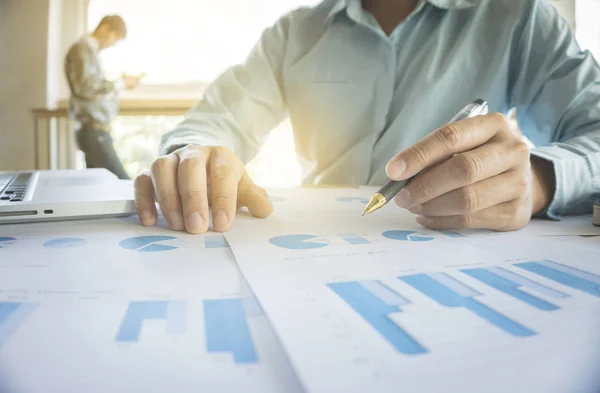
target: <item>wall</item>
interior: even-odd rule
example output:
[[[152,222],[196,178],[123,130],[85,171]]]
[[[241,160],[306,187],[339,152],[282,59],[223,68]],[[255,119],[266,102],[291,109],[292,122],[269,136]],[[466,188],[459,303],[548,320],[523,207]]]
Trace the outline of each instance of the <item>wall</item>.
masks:
[[[574,30],[576,25],[576,21],[575,6],[576,0],[550,0],[549,2],[557,9],[562,16],[570,25]],[[591,0],[594,1],[599,1],[597,0]]]
[[[0,0],[0,170],[33,168],[34,162],[33,139],[33,122],[29,109],[37,107],[54,107],[58,99],[68,97],[68,89],[62,73],[62,60],[69,46],[86,31],[87,9],[88,0]],[[573,27],[575,24],[575,0],[549,0]],[[44,153],[47,149],[44,138],[41,138],[40,152]],[[40,162],[47,163],[47,157],[43,153],[40,158]],[[599,0],[579,0],[578,4],[587,2],[594,3]]]
[[[68,90],[62,71],[63,58],[70,45],[85,32],[86,0],[0,0],[0,170],[17,169],[31,169],[34,165],[33,119],[30,112],[31,108],[53,108],[60,97],[68,96]],[[40,131],[40,163],[47,163],[47,144]]]
[[[578,0],[576,8],[577,30],[577,36],[579,43],[583,49],[589,50],[593,53],[597,60],[600,60],[600,23],[598,23],[598,17],[600,14],[600,0]]]
[[[34,160],[33,149],[33,124],[29,108],[46,106],[47,102],[46,92],[47,78],[47,45],[49,0],[0,0],[1,7],[0,20],[0,170],[11,169],[32,168]]]

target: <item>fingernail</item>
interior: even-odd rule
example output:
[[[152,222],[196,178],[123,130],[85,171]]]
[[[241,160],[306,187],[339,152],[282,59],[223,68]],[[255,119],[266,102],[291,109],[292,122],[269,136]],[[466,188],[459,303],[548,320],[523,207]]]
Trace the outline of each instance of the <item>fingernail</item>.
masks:
[[[416,220],[419,224],[424,226],[425,225],[427,221],[427,217],[419,214],[420,215],[416,215]]]
[[[150,225],[152,222],[152,216],[150,212],[146,210],[144,210],[139,215],[141,223],[144,225]]]
[[[403,174],[406,170],[407,166],[405,161],[401,159],[397,160],[396,160],[389,162],[386,168],[386,173],[390,179],[395,180],[401,180]]]
[[[179,212],[174,211],[170,214],[169,219],[170,217],[170,229],[178,231],[184,230],[184,224],[182,214]]]
[[[402,189],[397,195],[395,198],[395,201],[398,206],[404,208],[409,208],[412,204],[412,199],[410,193],[407,189]]]
[[[213,222],[215,230],[225,230],[229,222],[228,216],[226,212],[223,210],[218,210],[215,215],[213,219]]]
[[[420,214],[420,210],[419,205],[413,205],[408,208],[408,211],[414,214]]]
[[[205,221],[203,217],[198,213],[193,213],[188,217],[187,222],[187,227],[189,232],[198,233],[202,231],[204,226]]]

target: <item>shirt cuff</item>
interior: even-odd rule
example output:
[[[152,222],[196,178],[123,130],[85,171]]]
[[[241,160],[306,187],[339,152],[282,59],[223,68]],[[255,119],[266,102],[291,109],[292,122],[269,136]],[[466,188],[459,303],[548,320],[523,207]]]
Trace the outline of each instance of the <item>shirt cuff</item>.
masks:
[[[540,147],[532,148],[531,155],[544,160],[552,164],[554,174],[555,188],[554,194],[550,203],[544,211],[536,216],[548,217],[553,220],[560,220],[561,214],[583,214],[591,211],[592,207],[591,200],[594,188],[594,181],[590,172],[590,168],[585,157],[556,145]]]
[[[229,146],[222,142],[218,142],[213,139],[200,134],[197,132],[189,130],[177,130],[177,129],[165,135],[162,140],[159,153],[161,155],[167,155],[180,148],[190,145],[205,146],[205,147],[214,146],[223,146],[233,150],[231,146]]]

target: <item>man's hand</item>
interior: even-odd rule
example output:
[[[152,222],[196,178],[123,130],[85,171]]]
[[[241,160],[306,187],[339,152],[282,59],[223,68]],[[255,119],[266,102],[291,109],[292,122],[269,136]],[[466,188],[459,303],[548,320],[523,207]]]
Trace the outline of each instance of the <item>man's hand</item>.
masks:
[[[423,226],[434,229],[465,228],[484,228],[502,231],[516,230],[525,226],[533,215],[542,211],[550,202],[554,187],[551,166],[544,161],[531,158],[527,144],[522,139],[520,133],[503,115],[496,113],[455,122],[438,129],[396,156],[388,164],[386,170],[390,179],[398,181],[407,179],[423,171],[396,196],[395,200],[398,205],[416,214],[418,222]]]
[[[144,76],[144,74],[137,76],[123,74],[122,77],[123,82],[126,89],[131,90],[137,88],[140,84],[141,80]]]
[[[186,230],[191,233],[197,234],[206,232],[209,226],[209,203],[212,208],[213,227],[215,231],[223,232],[229,229],[234,219],[238,207],[247,207],[254,216],[264,218],[272,213],[273,207],[266,192],[255,184],[247,174],[243,163],[229,149],[222,147],[202,147],[190,145],[154,161],[151,171],[142,174],[135,179],[135,203],[141,223],[145,226],[154,226],[157,220],[157,211],[155,205],[155,196],[171,230]]]

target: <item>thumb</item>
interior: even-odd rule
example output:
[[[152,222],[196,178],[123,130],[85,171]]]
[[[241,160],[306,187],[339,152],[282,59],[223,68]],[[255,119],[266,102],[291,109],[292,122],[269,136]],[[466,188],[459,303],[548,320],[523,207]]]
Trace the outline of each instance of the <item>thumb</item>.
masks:
[[[245,172],[238,186],[238,207],[247,207],[251,214],[256,217],[265,218],[272,214],[273,210],[273,206],[271,202],[268,198],[267,192],[263,189],[255,185],[251,178]]]

